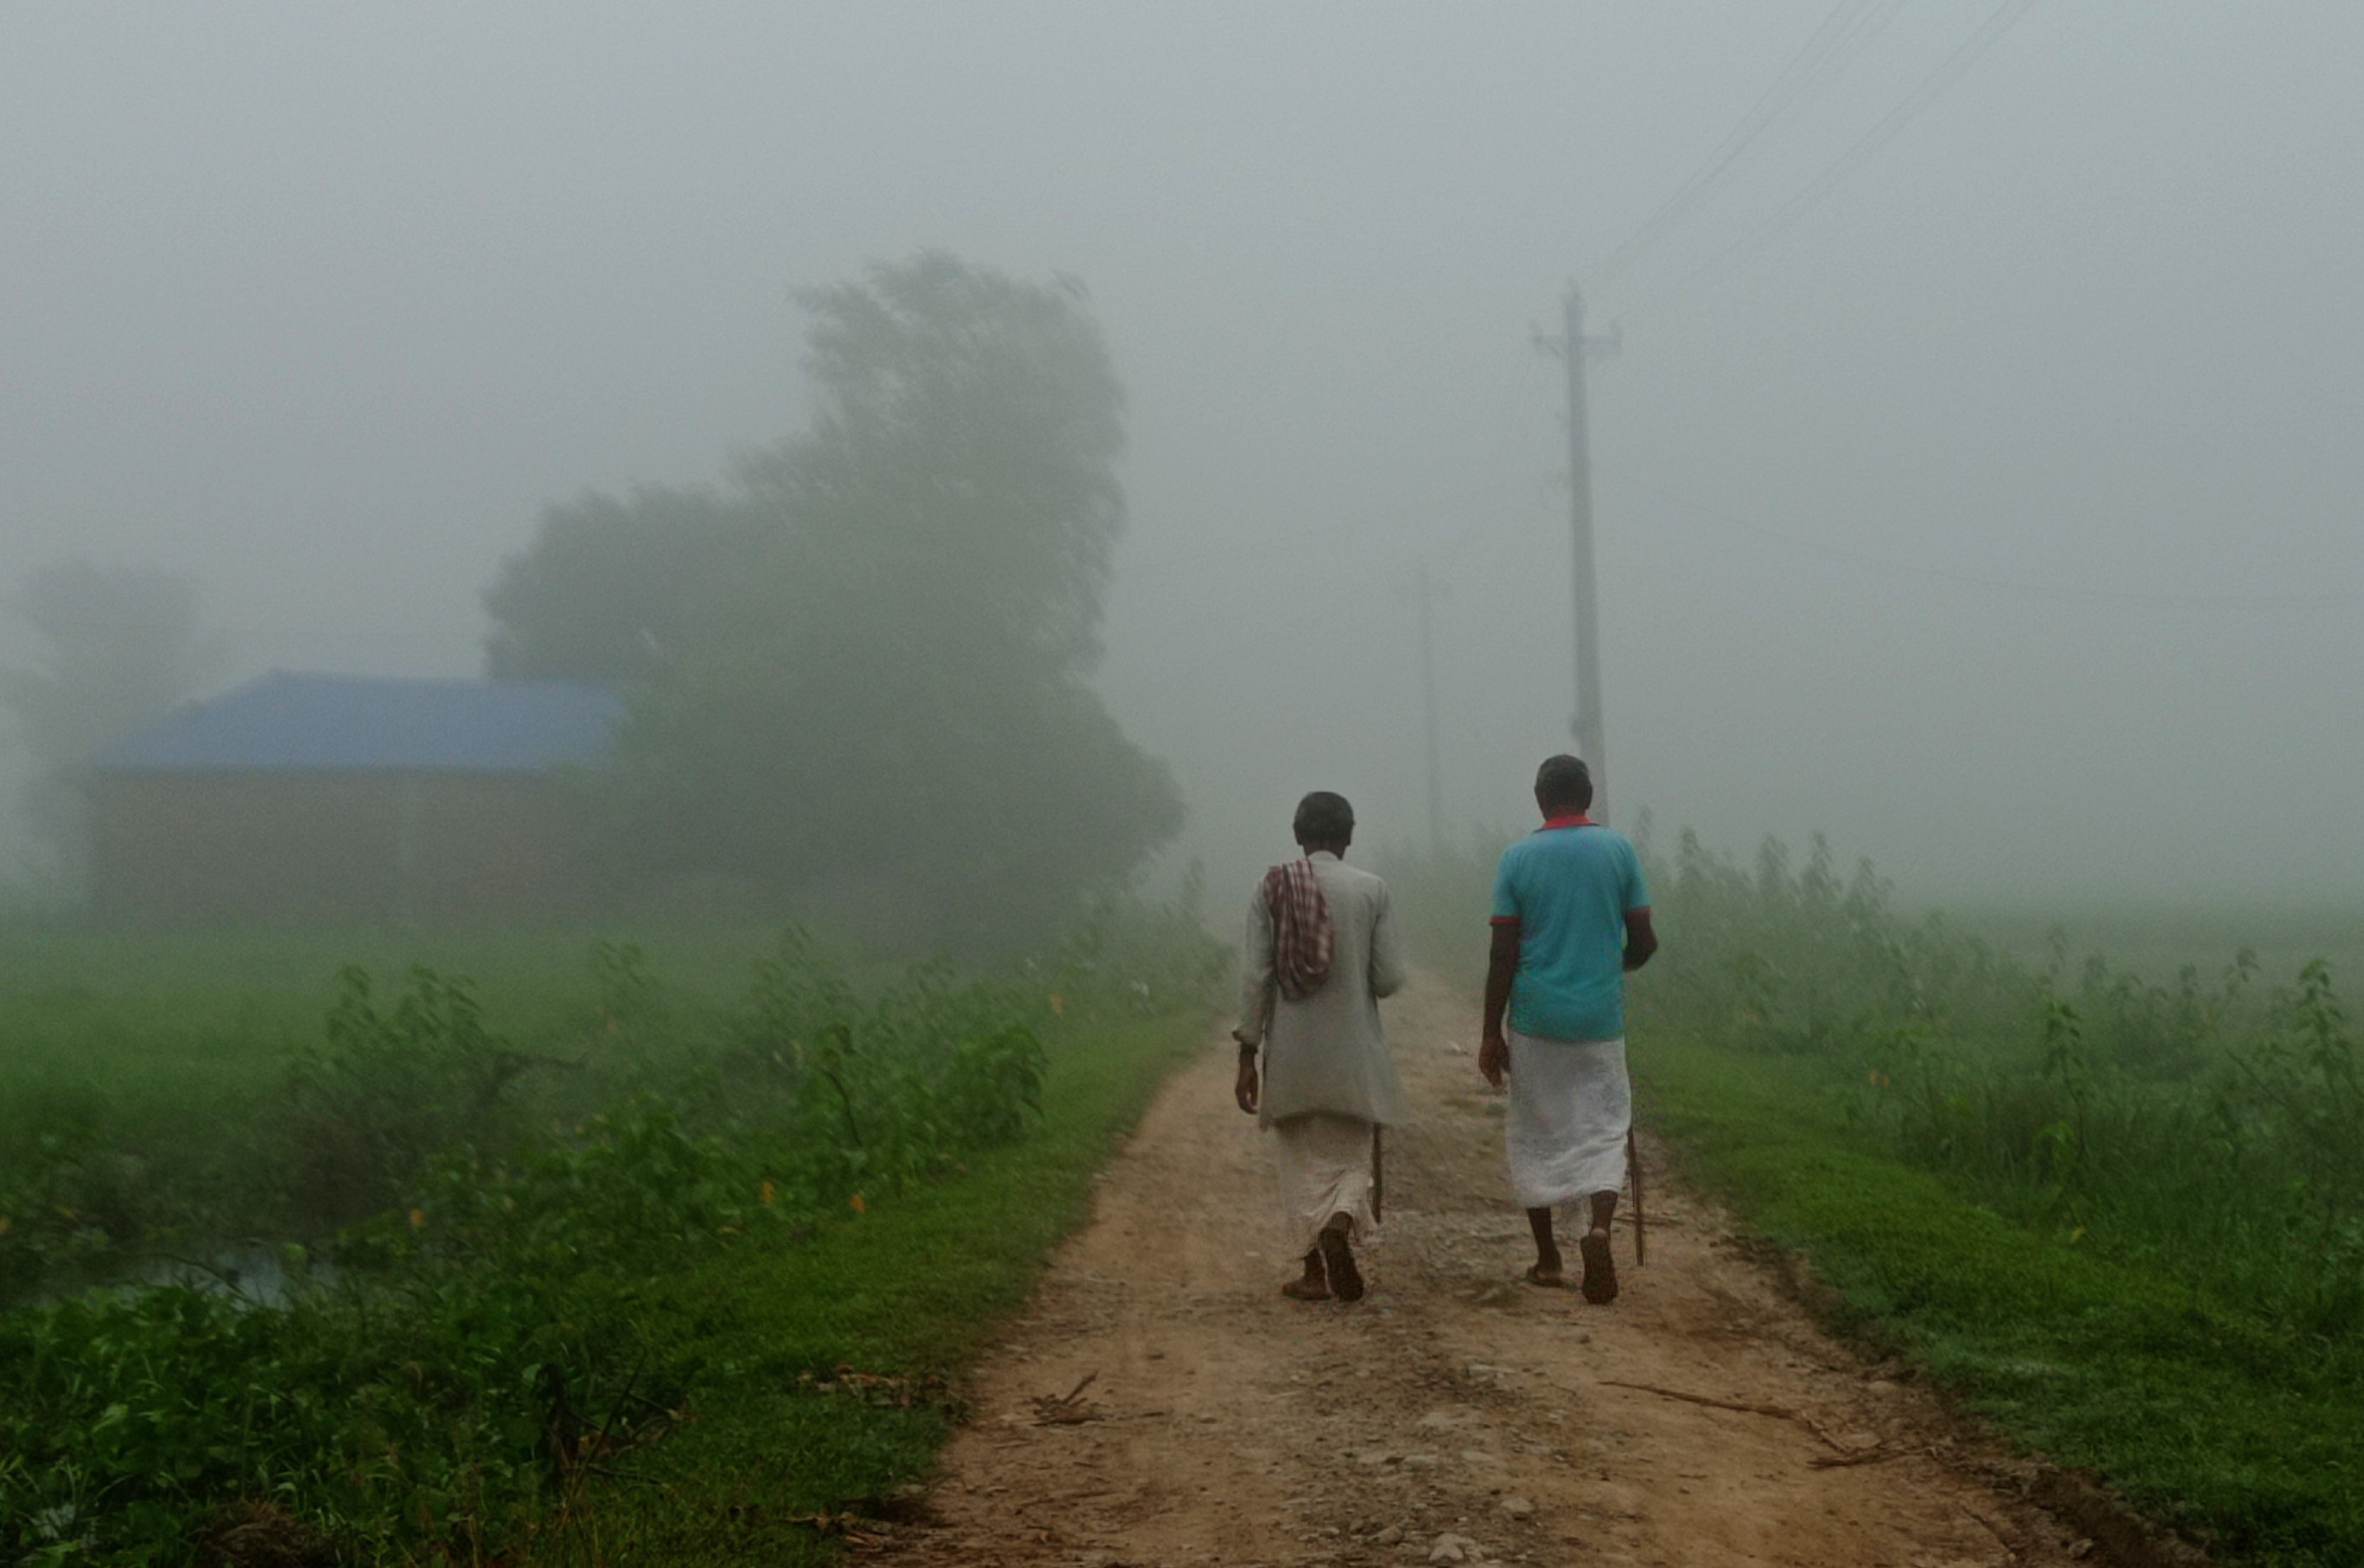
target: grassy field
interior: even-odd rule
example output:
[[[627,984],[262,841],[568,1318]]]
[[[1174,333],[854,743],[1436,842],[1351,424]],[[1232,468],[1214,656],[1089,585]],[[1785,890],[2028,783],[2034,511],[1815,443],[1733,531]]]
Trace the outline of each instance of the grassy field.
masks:
[[[1064,942],[1000,976],[850,967],[773,930],[653,931],[623,945],[583,932],[0,934],[0,1557],[54,1562],[192,1562],[239,1538],[379,1561],[808,1561],[829,1555],[835,1519],[887,1512],[949,1430],[956,1376],[1083,1210],[1090,1176],[1170,1065],[1204,1035],[1208,983],[1223,958],[1184,911],[1109,907]],[[154,1279],[162,1257],[195,1261],[199,1287],[97,1283]],[[366,989],[337,970],[358,961],[375,973]],[[205,1280],[223,1266],[240,1271],[236,1291]]]
[[[350,963],[395,978],[418,964],[475,981],[493,1029],[538,1049],[570,1043],[595,1002],[589,954],[606,932],[586,929],[494,929],[404,932],[381,928],[103,933],[29,925],[0,926],[0,1096],[20,1095],[42,1081],[73,1081],[128,1115],[143,1100],[171,1104],[256,1087],[314,1039],[337,993],[337,973]],[[743,984],[749,964],[778,939],[776,926],[636,929],[630,934],[653,969],[686,995],[719,1002]],[[0,1128],[19,1119],[0,1098]]]
[[[2103,1476],[2142,1512],[2206,1540],[2230,1562],[2330,1566],[2364,1561],[2364,1344],[2299,1332],[2221,1294],[2204,1250],[2130,1261],[2006,1218],[1957,1184],[1903,1164],[1845,1113],[1852,1088],[1823,1063],[1723,1051],[1656,1039],[1634,1046],[1643,1117],[1681,1147],[1681,1168],[1772,1243],[1808,1253],[1817,1276],[1834,1289],[1830,1326],[1893,1351],[2033,1453]]]
[[[277,1212],[269,1191],[289,1132],[283,1122],[290,1074],[323,1044],[323,1022],[340,996],[340,971],[356,964],[391,988],[418,965],[469,983],[488,1032],[522,1055],[580,1066],[530,1074],[508,1091],[541,1115],[579,1118],[620,1091],[633,1044],[608,1025],[598,933],[574,928],[407,932],[379,929],[101,933],[17,925],[0,928],[0,1214],[38,1207],[54,1229],[61,1204],[128,1231],[173,1231],[172,1251],[273,1231],[317,1242],[354,1214]],[[744,987],[752,962],[779,939],[776,927],[635,931],[630,938],[642,963],[684,1009],[713,1008]],[[0,1231],[0,1302],[21,1284],[24,1230],[18,1226],[15,1260]],[[85,1233],[83,1250],[111,1251]],[[76,1283],[69,1269],[51,1283]]]
[[[2264,973],[2291,975],[2310,959],[2324,958],[2338,978],[2364,981],[2364,907],[2236,905],[2213,908],[2132,905],[2112,907],[2071,904],[2057,907],[1972,906],[1954,912],[1954,923],[1966,933],[1988,941],[2034,968],[2043,968],[2057,943],[2071,955],[2105,954],[2113,965],[2159,984],[2169,983],[2185,964],[2219,970],[2245,948],[2256,954]]]
[[[821,1512],[894,1516],[896,1489],[924,1473],[957,1413],[945,1393],[1031,1286],[1052,1246],[1087,1214],[1090,1180],[1165,1073],[1204,1039],[1203,1018],[1179,1017],[1074,1035],[1054,1060],[1039,1135],[975,1162],[967,1173],[836,1223],[808,1245],[774,1255],[723,1258],[678,1281],[665,1301],[697,1358],[729,1373],[705,1402],[700,1419],[596,1487],[601,1556],[608,1562],[691,1564],[824,1561],[828,1540],[806,1520]]]
[[[188,1562],[243,1519],[383,1561],[818,1561],[846,1518],[889,1516],[957,1418],[956,1377],[1084,1208],[1090,1175],[1165,1072],[1202,1034],[1220,958],[1185,912],[1130,910],[998,979],[850,966],[770,930],[646,930],[628,946],[576,931],[94,934],[0,930],[0,1551],[30,1562]],[[1812,1260],[1835,1328],[1899,1355],[2030,1452],[2088,1470],[2235,1562],[2318,1565],[2364,1561],[2364,1087],[2329,972],[2299,967],[2357,939],[2353,922],[2258,917],[2256,967],[2233,965],[2230,927],[2138,912],[2071,916],[2064,944],[2023,914],[1932,923],[1896,916],[1876,877],[1773,849],[1744,866],[1688,843],[1649,861],[1666,955],[1634,984],[1631,1026],[1646,1115],[1747,1226]],[[1473,979],[1489,853],[1389,868],[1415,944],[1436,967]],[[74,1293],[93,1280],[149,1278],[162,1255],[269,1260],[277,1296],[256,1307],[213,1289]],[[377,977],[365,993],[336,972],[358,961]]]
[[[2096,1473],[2151,1516],[2207,1541],[2227,1562],[2316,1566],[2364,1562],[2364,1063],[2334,980],[2364,961],[2364,918],[2336,911],[1983,910],[1957,919],[1901,916],[1869,866],[1845,866],[1818,840],[1801,853],[1771,842],[1744,862],[1682,837],[1644,848],[1662,954],[1629,984],[1628,1030],[1647,1118],[1677,1142],[1687,1170],[1773,1243],[1803,1251],[1835,1294],[1832,1326],[1898,1353],[2025,1450]],[[1415,946],[1437,967],[1474,984],[1493,845],[1388,866]]]

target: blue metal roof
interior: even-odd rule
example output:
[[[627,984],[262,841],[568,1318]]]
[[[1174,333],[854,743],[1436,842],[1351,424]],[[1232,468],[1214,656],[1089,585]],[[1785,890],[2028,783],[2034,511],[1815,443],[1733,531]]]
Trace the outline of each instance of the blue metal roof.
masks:
[[[193,705],[94,756],[88,766],[97,772],[241,771],[245,770],[533,772],[562,764],[597,762],[608,753],[622,706],[615,693],[604,687],[557,682],[476,682],[273,673],[218,697]]]

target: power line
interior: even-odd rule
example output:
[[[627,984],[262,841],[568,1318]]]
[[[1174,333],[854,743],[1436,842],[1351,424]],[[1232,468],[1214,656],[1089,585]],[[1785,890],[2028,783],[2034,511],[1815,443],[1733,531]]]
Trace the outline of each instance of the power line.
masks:
[[[1778,239],[1890,141],[1973,66],[2034,4],[2035,0],[2003,0],[1980,27],[1889,113],[1758,226],[1717,254],[1710,262],[1659,299],[1662,304],[1684,298],[1723,279],[1753,251]]]
[[[2189,595],[2067,587],[2024,582],[1918,564],[1812,539],[1750,521],[1606,465],[1597,464],[1612,479],[1671,503],[1698,520],[1755,536],[1791,550],[1811,553],[1876,573],[1933,580],[1990,592],[2061,603],[2180,608],[2270,610],[2336,608],[2364,605],[2364,591],[2314,595]]]
[[[1818,95],[1901,10],[1906,0],[1840,0],[1766,91],[1679,188],[1612,252],[1592,277],[1594,285],[1608,284],[1714,192],[1735,164],[1761,140],[1793,119],[1797,110]]]
[[[1133,569],[1162,571],[1220,560],[1269,562],[1307,552],[1372,548],[1374,527],[1405,521],[1429,522],[1440,516],[1467,514],[1469,519],[1450,533],[1428,540],[1399,539],[1386,542],[1416,560],[1437,562],[1496,524],[1503,498],[1512,498],[1512,510],[1534,505],[1518,493],[1527,489],[1532,481],[1511,469],[1516,449],[1530,439],[1544,417],[1533,381],[1511,375],[1504,380],[1504,398],[1490,426],[1495,433],[1479,467],[1495,472],[1495,477],[1339,514],[1323,526],[1291,530],[1279,537],[1234,539],[1182,550],[1158,550],[1138,530],[1127,535]]]

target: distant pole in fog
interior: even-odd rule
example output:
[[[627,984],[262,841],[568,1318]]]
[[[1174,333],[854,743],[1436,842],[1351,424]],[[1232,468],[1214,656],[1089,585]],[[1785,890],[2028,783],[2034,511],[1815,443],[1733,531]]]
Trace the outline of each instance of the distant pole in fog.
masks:
[[[1537,346],[1562,358],[1567,371],[1573,571],[1574,650],[1576,706],[1571,724],[1577,752],[1587,763],[1594,784],[1593,814],[1606,820],[1609,796],[1598,628],[1598,592],[1594,562],[1593,506],[1585,364],[1591,355],[1616,353],[1622,335],[1586,338],[1580,292],[1572,286],[1564,297],[1564,332],[1557,339],[1536,334]]]
[[[1433,639],[1433,606],[1448,592],[1432,579],[1427,564],[1417,567],[1412,592],[1418,602],[1424,727],[1427,806],[1432,851],[1441,856],[1444,844],[1444,828],[1441,796],[1440,743]]]

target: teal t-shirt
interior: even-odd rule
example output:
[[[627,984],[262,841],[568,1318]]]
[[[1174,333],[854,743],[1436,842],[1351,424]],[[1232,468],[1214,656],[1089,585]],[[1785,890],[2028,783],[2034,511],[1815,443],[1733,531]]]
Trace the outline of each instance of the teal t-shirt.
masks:
[[[1491,912],[1496,922],[1515,919],[1521,926],[1520,954],[1511,1006],[1511,1027],[1521,1034],[1546,1039],[1601,1040],[1622,1037],[1624,914],[1650,904],[1638,857],[1630,840],[1611,828],[1592,824],[1549,825],[1505,850],[1498,868]]]

